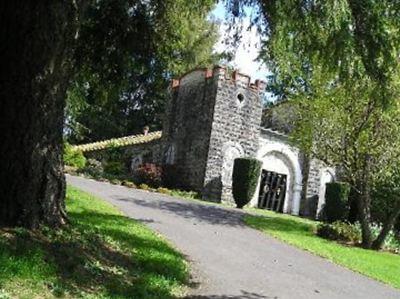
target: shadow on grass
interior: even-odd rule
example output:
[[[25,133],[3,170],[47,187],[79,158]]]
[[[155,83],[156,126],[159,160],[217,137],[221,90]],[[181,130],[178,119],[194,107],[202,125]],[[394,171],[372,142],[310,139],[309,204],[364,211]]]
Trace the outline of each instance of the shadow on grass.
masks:
[[[20,229],[0,230],[0,263],[3,267],[0,272],[0,287],[13,277],[18,279],[22,278],[42,281],[54,296],[67,296],[78,297],[84,294],[100,294],[107,297],[130,298],[173,298],[172,290],[187,283],[187,270],[181,255],[164,242],[147,231],[135,231],[131,221],[125,217],[117,215],[84,211],[79,213],[73,212],[68,213],[73,223],[59,231],[44,228],[40,231],[31,232]]]

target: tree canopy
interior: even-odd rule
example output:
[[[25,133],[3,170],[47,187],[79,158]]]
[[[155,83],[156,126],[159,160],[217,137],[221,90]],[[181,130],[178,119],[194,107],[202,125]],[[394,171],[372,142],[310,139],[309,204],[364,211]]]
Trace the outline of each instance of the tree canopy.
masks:
[[[283,1],[229,0],[233,18],[240,17],[245,13],[244,5],[254,4],[260,6],[252,20],[264,35],[264,46],[260,56],[269,66],[273,74],[273,88],[281,98],[292,100],[297,108],[296,124],[292,139],[303,151],[332,165],[338,165],[342,170],[342,176],[351,184],[358,195],[359,217],[362,225],[364,246],[379,248],[382,240],[382,235],[372,244],[370,226],[371,187],[382,176],[387,178],[392,164],[399,160],[400,112],[398,105],[400,94],[400,70],[399,66],[400,50],[400,2],[371,0],[307,1],[295,0]],[[392,219],[386,223],[392,225]]]
[[[207,66],[216,62],[218,57],[212,53],[212,48],[218,37],[217,25],[207,17],[215,2],[210,0],[202,1],[118,1],[102,0],[94,2],[87,8],[82,25],[75,53],[76,68],[77,72],[68,91],[67,128],[66,133],[72,142],[89,141],[137,133],[144,125],[148,125],[153,129],[159,129],[166,99],[168,83],[171,77],[180,75],[189,70],[200,65]]]

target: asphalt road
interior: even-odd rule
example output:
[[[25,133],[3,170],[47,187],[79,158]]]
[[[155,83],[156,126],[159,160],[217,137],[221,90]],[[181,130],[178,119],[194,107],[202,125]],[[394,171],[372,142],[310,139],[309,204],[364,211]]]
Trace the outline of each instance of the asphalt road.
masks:
[[[175,198],[154,193],[112,185],[78,177],[67,176],[68,183],[112,203],[128,216],[144,223],[170,240],[192,263],[194,286],[190,298],[212,298],[216,299],[235,298],[246,298],[250,299],[267,298],[291,299],[334,298],[342,299],[346,298],[379,299],[400,298],[400,291],[336,265],[328,261],[283,243],[245,226],[242,221],[243,213],[239,211]]]

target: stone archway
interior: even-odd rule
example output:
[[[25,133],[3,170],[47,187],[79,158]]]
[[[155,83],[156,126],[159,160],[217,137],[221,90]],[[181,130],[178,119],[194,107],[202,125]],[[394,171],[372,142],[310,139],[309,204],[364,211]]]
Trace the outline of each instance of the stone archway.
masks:
[[[232,142],[229,142],[225,143],[222,149],[223,156],[222,169],[221,178],[224,185],[231,185],[232,183],[232,175],[234,160],[235,159],[242,156],[243,154],[243,150],[240,144],[239,144]]]
[[[239,143],[233,142],[226,142],[222,149],[223,156],[221,174],[222,187],[222,191],[221,200],[228,203],[233,203],[232,186],[232,176],[234,161],[235,159],[243,156],[244,152],[242,147]]]
[[[265,145],[261,147],[258,154],[258,158],[263,164],[262,168],[268,171],[273,171],[287,176],[286,193],[285,202],[283,208],[283,212],[298,215],[300,208],[301,193],[302,187],[302,176],[301,167],[299,159],[299,151],[283,143],[274,142]],[[252,206],[257,206],[258,201],[259,185],[251,203]]]

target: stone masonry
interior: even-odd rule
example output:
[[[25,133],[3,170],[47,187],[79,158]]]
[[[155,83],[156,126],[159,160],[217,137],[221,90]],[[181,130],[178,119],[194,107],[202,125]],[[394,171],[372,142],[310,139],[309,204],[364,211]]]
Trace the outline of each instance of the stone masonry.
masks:
[[[263,87],[262,82],[258,81],[252,85],[248,76],[235,72],[230,76],[226,69],[221,67],[216,67],[212,70],[202,69],[193,71],[173,82],[171,102],[167,110],[163,133],[165,147],[164,151],[165,161],[171,152],[175,153],[174,162],[178,170],[181,183],[188,188],[201,192],[204,199],[212,201],[232,201],[231,190],[231,175],[233,163],[233,159],[239,156],[254,156],[258,149],[258,141],[262,110],[260,91]]]

